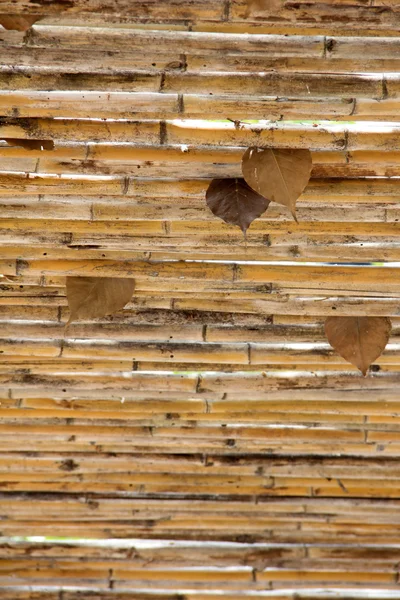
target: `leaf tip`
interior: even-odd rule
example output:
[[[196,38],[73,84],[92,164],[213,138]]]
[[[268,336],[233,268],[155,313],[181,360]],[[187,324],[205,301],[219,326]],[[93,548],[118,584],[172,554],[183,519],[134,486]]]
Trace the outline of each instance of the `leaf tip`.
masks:
[[[64,335],[66,335],[71,324],[73,319],[73,314],[71,314],[66,324],[65,323],[64,331]]]

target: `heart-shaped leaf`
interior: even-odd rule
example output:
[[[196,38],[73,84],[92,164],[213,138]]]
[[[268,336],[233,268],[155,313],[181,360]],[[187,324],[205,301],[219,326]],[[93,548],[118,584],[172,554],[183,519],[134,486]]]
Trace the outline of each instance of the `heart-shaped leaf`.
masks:
[[[391,330],[391,322],[389,318],[383,317],[328,317],[325,322],[325,332],[331,346],[346,360],[358,368],[365,376],[369,367],[382,353],[388,342]]]
[[[28,30],[32,25],[42,17],[38,15],[28,15],[22,16],[11,14],[13,15],[0,14],[0,25],[4,27],[7,30],[14,30],[23,32]]]
[[[6,143],[11,146],[18,146],[28,150],[54,150],[54,142],[51,140],[38,140],[11,138],[3,138]]]
[[[66,284],[67,298],[70,311],[70,317],[68,321],[67,326],[73,321],[79,319],[90,319],[103,317],[114,313],[121,309],[131,300],[135,285],[134,279],[103,277],[66,277]]]
[[[254,190],[270,199],[289,208],[296,221],[296,201],[307,185],[311,176],[312,160],[310,151],[306,149],[274,149],[248,148],[242,158],[242,170],[245,180]]]
[[[206,193],[206,198],[207,204],[213,213],[224,221],[229,224],[237,225],[245,235],[250,224],[266,210],[270,202],[268,199],[256,192],[241,178],[235,178],[233,179],[214,179],[210,184]]]

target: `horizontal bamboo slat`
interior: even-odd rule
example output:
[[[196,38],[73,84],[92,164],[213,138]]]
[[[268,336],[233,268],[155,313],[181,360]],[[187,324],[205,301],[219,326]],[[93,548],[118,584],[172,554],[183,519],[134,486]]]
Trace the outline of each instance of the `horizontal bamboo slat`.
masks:
[[[273,294],[268,289],[260,292],[262,296],[265,292],[269,293],[267,300],[261,297],[243,298],[213,291],[213,299],[209,300],[210,292],[202,294],[197,293],[196,297],[178,291],[163,299],[159,294],[151,296],[147,293],[138,294],[128,305],[130,309],[149,310],[153,309],[160,310],[204,311],[210,314],[216,314],[217,318],[224,318],[234,312],[241,316],[246,315],[262,315],[265,319],[277,314],[284,316],[311,316],[319,318],[331,315],[343,315],[398,316],[398,305],[399,299],[397,295],[376,295],[364,293],[365,295],[344,293],[341,297],[333,290],[326,290],[322,293],[307,296],[303,295],[304,290],[299,290],[290,294]],[[28,293],[26,287],[22,285],[24,294],[19,294],[20,290],[0,296],[0,307],[8,309],[13,306],[15,315],[22,315],[22,319],[36,310],[41,310],[59,312],[60,318],[65,324],[68,319],[68,311],[64,308],[67,304],[66,299],[57,292],[51,291],[42,296],[43,290],[39,288]],[[3,289],[11,287],[2,285]]]
[[[151,0],[144,2],[119,2],[117,10],[113,1],[101,4],[101,10],[98,2],[75,2],[67,6],[58,4],[33,5],[25,0],[16,2],[4,2],[1,9],[5,12],[26,12],[38,15],[56,15],[49,21],[67,23],[69,13],[89,22],[105,25],[101,13],[105,10],[111,24],[117,15],[125,22],[133,21],[146,24],[149,19],[155,24],[170,28],[191,26],[198,30],[236,31],[267,32],[291,33],[311,31],[323,34],[337,32],[348,34],[350,29],[354,35],[396,35],[396,26],[398,22],[398,13],[395,2],[384,2],[380,0],[373,6],[368,2],[312,2],[282,3],[282,9],[277,13],[276,6],[271,12],[255,2],[250,11],[245,0],[233,0],[229,2],[202,0],[183,5],[173,0],[160,4]],[[56,19],[61,7],[64,16]]]
[[[8,138],[33,139],[50,139],[57,143],[76,142],[95,142],[132,144],[133,138],[138,146],[154,146],[165,145],[180,146],[182,151],[186,152],[186,147],[194,146],[200,149],[241,147],[245,149],[249,146],[291,148],[307,148],[313,151],[359,151],[398,151],[398,124],[373,124],[367,128],[359,124],[337,124],[331,126],[319,123],[286,123],[241,123],[239,127],[233,122],[218,122],[189,119],[125,121],[115,120],[106,121],[86,119],[79,120],[69,119],[31,118],[21,119],[4,117],[0,122],[0,139]]]
[[[29,587],[24,586],[16,587],[5,586],[0,592],[0,598],[9,599],[11,594],[14,600],[62,600],[80,600],[93,598],[97,600],[142,600],[145,593],[148,600],[176,600],[177,593],[173,591],[154,592],[150,589],[145,590],[136,588],[108,591],[103,589],[94,590],[82,585],[71,591],[56,587],[51,591],[38,585]],[[300,589],[295,592],[288,590],[279,590],[273,591],[270,587],[268,592],[261,591],[239,592],[231,592],[227,591],[223,592],[213,590],[204,592],[197,590],[180,589],[186,600],[218,600],[222,597],[226,600],[238,600],[238,598],[255,598],[277,600],[330,600],[333,592],[339,600],[358,600],[360,595],[358,590],[341,589],[333,586],[321,591],[314,588],[308,589]],[[389,600],[396,597],[394,589],[376,589],[377,597]]]

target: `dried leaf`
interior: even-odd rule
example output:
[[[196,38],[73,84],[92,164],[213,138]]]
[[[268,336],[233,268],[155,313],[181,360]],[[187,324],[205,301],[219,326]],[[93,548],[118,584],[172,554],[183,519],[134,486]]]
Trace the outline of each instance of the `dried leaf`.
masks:
[[[25,149],[30,150],[54,150],[54,142],[51,140],[33,140],[27,139],[7,138],[3,138],[6,143],[11,146],[19,146]]]
[[[99,277],[66,277],[66,284],[67,298],[70,311],[70,317],[68,321],[67,326],[73,321],[79,319],[90,319],[103,317],[114,313],[121,309],[131,300],[135,285],[134,279]]]
[[[391,322],[389,318],[383,317],[328,317],[325,322],[325,332],[331,346],[346,360],[358,368],[365,376],[369,367],[382,353],[388,342],[391,330]]]
[[[236,178],[232,179],[214,179],[210,184],[206,193],[206,198],[207,204],[214,214],[229,224],[238,225],[245,235],[250,224],[266,210],[270,201],[249,187],[247,183],[242,178]]]
[[[0,14],[0,25],[4,27],[7,30],[14,30],[22,32],[26,31],[37,21],[42,18],[40,15],[23,15],[25,16]]]
[[[311,176],[312,160],[310,151],[306,149],[274,149],[248,148],[243,156],[242,161],[242,170],[245,180],[254,190],[276,202],[289,208],[296,221],[296,201],[307,185]]]

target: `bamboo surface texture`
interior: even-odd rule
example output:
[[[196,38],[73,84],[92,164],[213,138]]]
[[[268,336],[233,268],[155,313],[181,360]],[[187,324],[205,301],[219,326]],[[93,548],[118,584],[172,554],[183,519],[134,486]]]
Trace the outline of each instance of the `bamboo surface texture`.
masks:
[[[400,599],[400,191],[400,4],[394,0],[1,0],[0,9],[0,135],[0,600],[337,600]],[[312,177],[297,202],[297,224],[285,207],[273,202],[246,234],[214,216],[204,199],[211,180],[242,178],[241,159],[248,147],[311,150]],[[334,316],[391,317],[392,327],[388,345],[364,377],[329,345],[324,330],[325,318]],[[136,280],[134,294],[123,310],[103,319],[84,318],[69,324],[66,277],[123,277]]]

